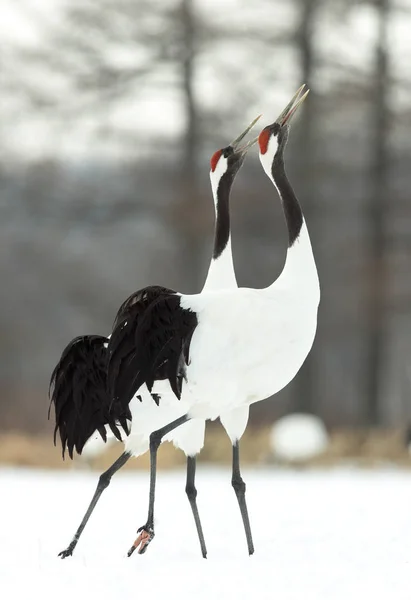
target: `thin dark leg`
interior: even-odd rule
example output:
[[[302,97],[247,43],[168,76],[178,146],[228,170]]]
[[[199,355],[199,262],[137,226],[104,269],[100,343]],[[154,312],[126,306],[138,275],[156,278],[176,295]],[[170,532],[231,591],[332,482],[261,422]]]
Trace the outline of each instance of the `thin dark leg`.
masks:
[[[147,523],[136,531],[140,534],[135,541],[133,545],[128,552],[128,556],[131,556],[134,551],[139,548],[138,554],[143,554],[154,537],[154,506],[155,494],[156,474],[157,452],[163,437],[168,433],[189,420],[189,416],[185,415],[154,432],[150,436],[150,481],[149,504]]]
[[[100,475],[99,481],[95,492],[91,502],[72,540],[67,548],[58,554],[62,559],[71,556],[86,525],[102,493],[108,486],[113,475],[128,461],[131,456],[128,452],[124,452],[105,472]]]
[[[186,488],[185,490],[188,497],[193,514],[197,530],[203,558],[207,558],[207,551],[197,505],[196,501],[197,493],[195,485],[196,459],[197,458],[188,456],[187,459],[187,471]]]
[[[240,509],[245,531],[247,542],[249,555],[254,554],[254,548],[247,507],[245,497],[246,486],[240,474],[239,457],[239,443],[238,439],[233,446],[232,481],[232,485],[236,494]]]

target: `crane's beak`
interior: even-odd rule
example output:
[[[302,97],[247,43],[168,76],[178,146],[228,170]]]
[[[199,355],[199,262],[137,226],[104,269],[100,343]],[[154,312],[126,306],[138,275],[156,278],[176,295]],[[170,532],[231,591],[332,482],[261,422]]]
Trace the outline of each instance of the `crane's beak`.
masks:
[[[254,126],[261,117],[261,114],[256,117],[242,133],[234,140],[229,144],[233,149],[235,153],[245,154],[249,149],[251,147],[258,141],[258,136],[254,139],[239,147],[239,144]]]
[[[282,127],[288,122],[289,122],[295,113],[298,108],[306,98],[310,90],[303,84],[297,91],[291,100],[286,107],[281,113],[275,122]]]

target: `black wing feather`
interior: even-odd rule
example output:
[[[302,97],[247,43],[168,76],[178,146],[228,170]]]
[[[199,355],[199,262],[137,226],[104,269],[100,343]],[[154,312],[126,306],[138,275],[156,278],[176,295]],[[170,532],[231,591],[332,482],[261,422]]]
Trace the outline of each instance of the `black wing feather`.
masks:
[[[196,313],[190,310],[181,308],[179,295],[162,293],[141,312],[134,317],[130,312],[125,323],[120,323],[110,339],[108,373],[109,388],[114,398],[128,403],[144,383],[151,392],[155,381],[167,379],[178,400],[181,396],[183,381],[185,377],[186,366],[189,362],[189,350],[192,335],[198,323]]]
[[[134,293],[120,306],[114,322],[113,329],[109,344],[109,354],[108,387],[111,397],[121,400],[126,406],[134,395],[133,390],[137,390],[139,386],[136,382],[139,373],[135,368],[136,333],[143,317],[151,305],[159,299],[175,293],[172,289],[159,286],[149,286]],[[153,398],[157,404],[159,398]],[[126,378],[123,373],[127,373]]]
[[[49,391],[50,400],[49,417],[51,405],[54,404],[55,414],[54,444],[59,431],[62,446],[63,458],[67,449],[69,455],[72,459],[74,448],[80,455],[86,442],[95,431],[99,432],[103,440],[107,440],[105,425],[108,425],[117,439],[122,440],[118,424],[129,434],[127,420],[131,420],[131,414],[128,405],[124,406],[117,402],[112,402],[107,390],[107,366],[108,352],[105,346],[109,341],[106,337],[94,335],[76,337],[70,342],[63,352],[61,357],[52,374]]]
[[[135,316],[138,314],[143,314],[150,304],[163,296],[171,294],[176,294],[174,290],[160,286],[148,286],[132,294],[123,302],[118,311],[113,324],[113,333],[120,323],[125,321],[130,316]]]

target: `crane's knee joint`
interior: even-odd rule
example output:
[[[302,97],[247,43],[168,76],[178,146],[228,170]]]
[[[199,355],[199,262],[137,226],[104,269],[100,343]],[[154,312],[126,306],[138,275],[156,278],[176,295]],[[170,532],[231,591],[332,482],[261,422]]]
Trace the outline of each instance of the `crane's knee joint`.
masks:
[[[107,488],[110,483],[111,479],[111,474],[106,472],[105,472],[101,474],[99,478],[99,488],[103,488],[103,489]]]
[[[233,477],[231,482],[236,494],[240,494],[238,493],[244,494],[246,490],[246,485],[242,478],[240,477]]]
[[[187,484],[185,490],[189,500],[195,500],[197,496],[197,491],[194,485],[190,484]]]
[[[161,443],[162,437],[161,433],[157,431],[154,431],[150,436],[150,450],[158,450],[159,447]]]

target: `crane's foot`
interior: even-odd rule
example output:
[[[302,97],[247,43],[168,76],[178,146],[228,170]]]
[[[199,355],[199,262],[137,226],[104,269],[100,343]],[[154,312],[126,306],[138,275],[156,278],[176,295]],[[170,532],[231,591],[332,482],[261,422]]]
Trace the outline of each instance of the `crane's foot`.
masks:
[[[61,559],[68,558],[66,557],[72,556],[76,544],[72,542],[69,545],[66,550],[61,551],[58,555]]]
[[[129,550],[126,556],[130,557],[136,549],[138,552],[138,554],[144,554],[146,551],[149,544],[154,537],[154,530],[153,526],[147,524],[137,529],[138,536]]]

